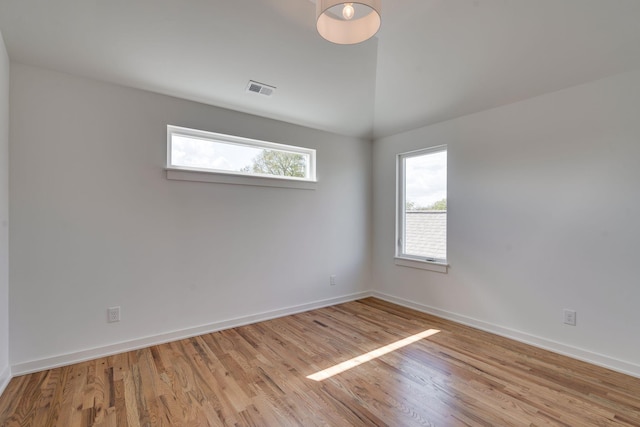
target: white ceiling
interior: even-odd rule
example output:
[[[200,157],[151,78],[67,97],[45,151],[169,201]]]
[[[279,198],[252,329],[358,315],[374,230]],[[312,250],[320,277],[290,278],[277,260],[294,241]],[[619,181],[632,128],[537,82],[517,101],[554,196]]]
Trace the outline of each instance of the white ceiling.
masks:
[[[374,39],[355,46],[336,46],[320,38],[315,31],[315,4],[307,0],[0,0],[0,26],[11,60],[144,89],[338,133],[364,137],[380,137],[535,96],[640,67],[640,0],[382,0],[382,28]],[[278,87],[273,97],[268,98],[244,92],[249,79]]]

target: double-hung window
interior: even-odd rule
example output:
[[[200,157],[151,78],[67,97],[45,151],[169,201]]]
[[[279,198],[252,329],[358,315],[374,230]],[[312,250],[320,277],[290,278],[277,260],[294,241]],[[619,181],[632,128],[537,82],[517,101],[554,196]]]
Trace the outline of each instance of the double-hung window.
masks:
[[[401,154],[397,158],[397,234],[396,259],[435,264],[447,265],[447,146],[439,146]]]

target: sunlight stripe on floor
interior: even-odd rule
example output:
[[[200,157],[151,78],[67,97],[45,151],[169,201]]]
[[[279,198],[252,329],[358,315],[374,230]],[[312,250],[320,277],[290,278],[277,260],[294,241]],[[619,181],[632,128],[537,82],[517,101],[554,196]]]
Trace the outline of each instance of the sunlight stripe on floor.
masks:
[[[351,359],[310,375],[305,378],[317,381],[321,381],[367,362],[401,348],[440,332],[440,330],[430,329],[408,337]]]

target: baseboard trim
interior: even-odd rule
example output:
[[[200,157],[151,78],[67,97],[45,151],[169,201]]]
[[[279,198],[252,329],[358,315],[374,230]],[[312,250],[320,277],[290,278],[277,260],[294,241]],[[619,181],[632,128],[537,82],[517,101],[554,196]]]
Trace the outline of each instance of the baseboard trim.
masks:
[[[9,383],[12,377],[11,373],[11,369],[8,365],[4,367],[4,368],[0,373],[0,397],[4,391]]]
[[[371,296],[409,308],[469,326],[546,350],[609,369],[635,377],[640,378],[640,365],[621,360],[580,348],[566,345],[558,342],[497,325],[476,319],[397,297],[377,291],[372,291]]]
[[[59,367],[125,352],[231,328],[241,326],[320,308],[369,297],[374,297],[409,308],[446,319],[527,344],[622,373],[640,378],[640,365],[607,356],[508,328],[401,298],[377,291],[364,291],[339,297],[331,298],[226,320],[203,325],[108,345],[16,364],[5,368],[0,374],[0,395],[13,377]]]
[[[11,365],[11,373],[15,376],[22,375],[63,366],[130,351],[209,333],[241,326],[329,306],[360,299],[371,296],[371,291],[364,291],[343,296],[316,301],[231,319],[208,324],[160,334],[108,345],[55,356]]]

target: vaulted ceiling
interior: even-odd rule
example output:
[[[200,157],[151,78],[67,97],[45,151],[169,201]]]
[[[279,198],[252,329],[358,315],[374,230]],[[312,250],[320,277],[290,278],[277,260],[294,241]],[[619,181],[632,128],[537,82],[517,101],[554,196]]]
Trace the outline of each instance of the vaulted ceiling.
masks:
[[[382,27],[375,38],[354,46],[333,45],[319,37],[315,29],[315,4],[309,0],[0,0],[0,26],[11,60],[170,95],[333,132],[367,138],[380,137],[543,94],[640,67],[640,0],[382,0]],[[244,91],[250,79],[278,87],[273,97],[263,97]]]

